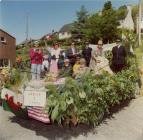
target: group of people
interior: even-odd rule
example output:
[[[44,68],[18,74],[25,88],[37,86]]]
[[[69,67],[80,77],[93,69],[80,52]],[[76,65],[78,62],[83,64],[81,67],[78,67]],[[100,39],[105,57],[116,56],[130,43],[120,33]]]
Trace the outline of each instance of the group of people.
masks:
[[[121,44],[121,40],[117,40],[117,44],[112,50],[113,57],[112,58],[112,71],[109,65],[109,61],[105,58],[103,50],[103,44],[102,40],[99,40],[96,49],[93,49],[89,47],[89,42],[85,42],[85,44],[84,48],[80,51],[75,47],[75,43],[73,41],[70,46],[67,50],[63,51],[60,47],[58,43],[54,44],[52,47],[48,47],[47,50],[47,54],[43,56],[43,52],[41,48],[36,43],[35,45],[30,51],[31,66],[32,80],[41,79],[41,73],[43,72],[50,73],[57,77],[64,77],[71,76],[75,77],[79,74],[85,72],[83,71],[91,70],[95,71],[95,73],[99,74],[103,70],[108,72],[113,75],[113,72],[117,72],[122,70],[125,66],[126,60],[126,52],[125,48]]]

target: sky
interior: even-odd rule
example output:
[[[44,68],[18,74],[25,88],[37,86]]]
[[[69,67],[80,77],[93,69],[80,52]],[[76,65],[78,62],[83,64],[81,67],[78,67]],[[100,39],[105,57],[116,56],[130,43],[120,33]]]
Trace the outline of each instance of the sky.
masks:
[[[36,39],[37,39],[48,33],[50,33],[54,28],[54,31],[59,31],[61,27],[65,24],[71,23],[76,20],[76,13],[80,8],[83,4],[89,13],[94,13],[102,9],[104,4],[107,0],[0,0],[0,28],[1,28],[9,33],[15,37],[16,39],[17,44],[18,44],[26,39],[26,18],[28,14],[29,20],[28,24],[29,30],[29,38]],[[139,0],[110,0],[111,1],[114,8],[116,8],[122,5],[133,5],[138,4]]]

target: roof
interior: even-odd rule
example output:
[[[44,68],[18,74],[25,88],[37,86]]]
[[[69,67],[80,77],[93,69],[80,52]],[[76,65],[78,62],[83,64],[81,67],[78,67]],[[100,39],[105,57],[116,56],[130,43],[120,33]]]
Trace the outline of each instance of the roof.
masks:
[[[72,25],[72,23],[68,24],[65,24],[59,31],[59,33],[68,32],[70,32]]]
[[[40,39],[43,39],[47,36],[52,36],[57,34],[59,32],[51,32],[53,33],[48,33],[41,37]]]
[[[3,30],[0,28],[0,32],[1,31],[7,34],[13,38],[16,39],[16,38],[11,35],[7,32]]]
[[[51,36],[52,34],[53,33],[50,33],[46,34],[39,39],[43,39],[47,36]]]
[[[23,45],[27,43],[32,43],[30,42],[37,41],[33,39],[27,40],[27,39],[18,44],[19,45]]]

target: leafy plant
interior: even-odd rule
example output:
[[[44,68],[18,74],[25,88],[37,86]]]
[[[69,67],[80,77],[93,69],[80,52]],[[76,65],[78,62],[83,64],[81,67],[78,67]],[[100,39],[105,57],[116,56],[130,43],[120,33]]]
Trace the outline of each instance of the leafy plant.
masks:
[[[86,72],[77,79],[67,78],[67,79],[64,85],[56,86],[51,86],[51,85],[47,87],[49,89],[48,96],[47,104],[45,109],[50,116],[52,121],[59,123],[61,125],[67,125],[72,124],[76,125],[78,123],[91,124],[96,125],[100,123],[103,117],[106,112],[109,112],[110,108],[119,104],[123,101],[129,99],[133,98],[135,96],[136,84],[139,77],[138,73],[137,72],[137,65],[136,65],[132,63],[134,65],[129,65],[128,69],[122,71],[112,76],[105,72],[101,75],[97,75],[96,76],[94,72]],[[133,56],[132,61],[127,62],[129,63],[133,62],[135,63],[136,62],[134,57]]]

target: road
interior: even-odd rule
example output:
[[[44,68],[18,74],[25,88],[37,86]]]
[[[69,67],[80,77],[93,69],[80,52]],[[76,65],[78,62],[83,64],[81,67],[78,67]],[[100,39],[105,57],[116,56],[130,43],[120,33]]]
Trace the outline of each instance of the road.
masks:
[[[100,126],[99,126],[95,128],[83,125],[77,126],[79,127],[65,128],[59,127],[56,125],[46,125],[37,121],[33,120],[22,120],[17,118],[13,116],[13,114],[9,112],[3,111],[1,107],[0,108],[0,140],[71,140],[123,140],[143,140],[143,97],[137,97],[139,98],[133,100],[127,105],[120,110],[119,110],[111,116],[103,121]]]

